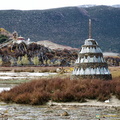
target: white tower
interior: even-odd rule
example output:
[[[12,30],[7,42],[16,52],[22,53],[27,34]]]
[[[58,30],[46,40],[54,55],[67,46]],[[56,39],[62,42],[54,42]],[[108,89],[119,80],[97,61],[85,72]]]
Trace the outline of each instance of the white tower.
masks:
[[[86,78],[91,78],[89,79],[93,78],[109,80],[113,78],[112,77],[108,68],[108,66],[106,62],[103,57],[103,54],[97,42],[93,39],[92,40],[91,29],[91,20],[89,20],[89,39],[85,40],[85,42],[80,51],[79,50],[78,58],[75,63],[75,66],[73,71],[72,74],[71,78],[73,79]]]

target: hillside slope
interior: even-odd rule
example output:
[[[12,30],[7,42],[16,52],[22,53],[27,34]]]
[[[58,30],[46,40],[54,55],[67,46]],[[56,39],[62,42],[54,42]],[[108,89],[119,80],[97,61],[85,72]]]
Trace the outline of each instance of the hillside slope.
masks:
[[[48,40],[58,44],[60,44],[68,46],[80,48],[81,45],[83,44],[84,40],[88,38],[88,19],[91,18],[92,20],[92,25],[93,31],[92,29],[93,38],[98,42],[101,47],[102,50],[105,51],[120,52],[120,33],[119,35],[120,27],[120,8],[117,8],[105,6],[96,6],[94,7],[84,8],[72,7],[60,8],[56,9],[44,10],[32,10],[28,11],[12,10],[4,10],[0,11],[0,27],[12,32],[15,30],[18,31],[19,35],[21,35],[27,38],[28,36],[33,41]]]
[[[42,40],[44,41],[38,41],[37,44],[44,45],[44,46],[49,48],[52,49],[56,49],[65,50],[63,49],[72,50],[79,50],[76,48],[71,48],[73,47],[63,45],[57,44],[47,40]]]

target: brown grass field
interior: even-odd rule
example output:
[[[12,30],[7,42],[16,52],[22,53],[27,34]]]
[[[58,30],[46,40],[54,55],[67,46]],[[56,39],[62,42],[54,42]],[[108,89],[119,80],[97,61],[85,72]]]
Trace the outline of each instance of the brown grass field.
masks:
[[[113,78],[113,80],[109,80],[109,81],[95,79],[93,80],[89,79],[79,80],[70,80],[69,75],[60,74],[60,75],[50,78],[49,77],[44,79],[33,80],[33,81],[21,84],[17,86],[16,86],[9,91],[4,91],[1,93],[0,94],[0,100],[3,101],[10,103],[8,102],[13,102],[23,104],[27,104],[38,105],[44,104],[50,100],[60,102],[74,102],[72,101],[83,102],[87,100],[85,99],[95,99],[100,101],[104,101],[110,98],[111,98],[112,95],[115,95],[119,100],[120,98],[120,67],[110,67],[110,70],[112,74]],[[4,68],[4,71],[7,71],[9,69],[9,71],[17,70],[18,71],[23,71],[30,70],[33,72],[41,70],[42,71],[51,71],[57,69],[54,67],[45,68],[41,67],[28,67],[24,68],[18,67],[16,68],[12,67],[10,68]],[[72,68],[70,68],[66,67],[63,69],[68,70]]]
[[[109,69],[111,73],[113,78],[118,77],[120,77],[120,66],[116,66],[118,67],[109,67]]]
[[[48,71],[46,72],[54,71],[58,68],[60,67],[0,67],[0,72],[4,72],[8,71],[12,72],[10,71],[17,72],[41,72]],[[109,67],[109,69],[114,76],[117,72],[118,75],[120,75],[120,66],[115,66],[117,67]],[[73,69],[73,67],[63,67],[63,69],[68,70]]]
[[[68,72],[72,72],[70,71],[73,70],[73,67],[4,67],[0,67],[0,72],[56,72],[56,69],[58,68],[62,68],[68,71]]]

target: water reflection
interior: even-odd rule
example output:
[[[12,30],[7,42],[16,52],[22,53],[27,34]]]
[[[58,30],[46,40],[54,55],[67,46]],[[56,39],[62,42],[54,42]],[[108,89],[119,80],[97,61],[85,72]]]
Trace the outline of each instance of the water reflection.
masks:
[[[5,91],[7,91],[11,89],[10,87],[0,87],[0,92]]]

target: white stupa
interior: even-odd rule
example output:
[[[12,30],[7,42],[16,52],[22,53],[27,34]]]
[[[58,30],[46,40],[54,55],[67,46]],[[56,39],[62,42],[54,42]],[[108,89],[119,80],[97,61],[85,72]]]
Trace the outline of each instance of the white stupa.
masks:
[[[74,70],[73,70],[71,78],[73,79],[86,78],[91,78],[89,79],[93,78],[102,79],[108,80],[113,78],[112,77],[108,68],[108,66],[106,62],[103,57],[103,54],[98,44],[95,40],[91,38],[91,20],[89,20],[89,39],[85,40],[84,46],[83,44],[82,47],[78,55],[78,59],[76,60]]]

